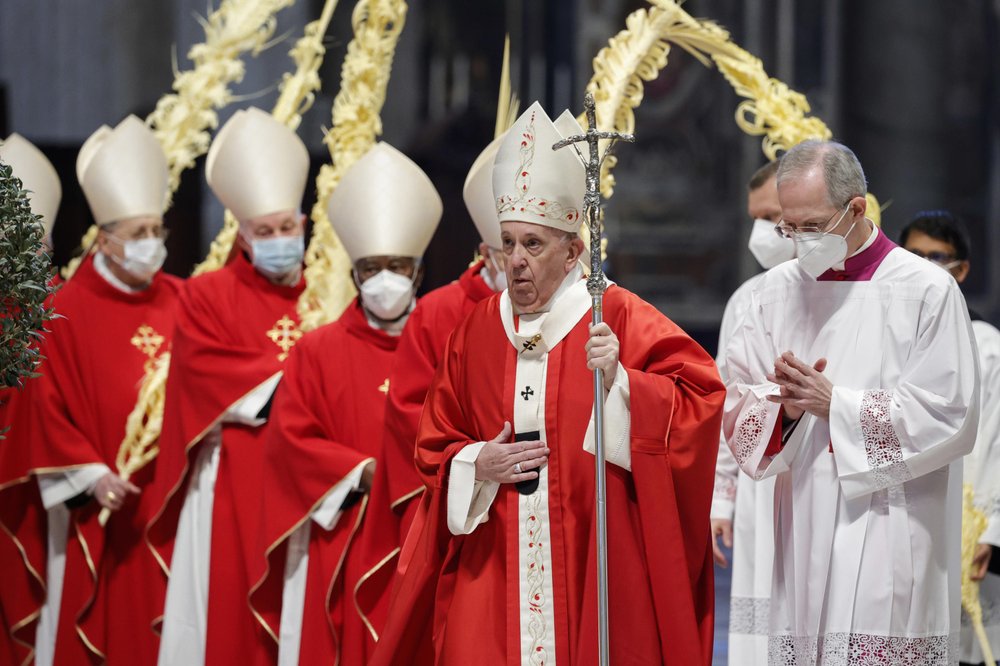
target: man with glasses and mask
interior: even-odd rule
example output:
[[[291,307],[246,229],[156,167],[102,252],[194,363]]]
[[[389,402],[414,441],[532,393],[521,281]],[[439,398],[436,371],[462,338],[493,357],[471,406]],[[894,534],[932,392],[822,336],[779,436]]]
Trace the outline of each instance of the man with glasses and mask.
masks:
[[[263,437],[270,399],[290,350],[301,336],[295,306],[304,287],[302,276],[304,216],[299,212],[309,169],[308,150],[295,133],[263,111],[253,108],[239,111],[217,132],[207,156],[206,177],[214,193],[239,221],[239,234],[226,267],[188,280],[181,297],[169,371],[156,477],[150,492],[153,513],[147,529],[147,541],[168,579],[159,656],[159,664],[231,664],[265,655],[270,640],[252,616],[246,602],[250,587],[249,568],[253,561],[263,469]]]
[[[769,664],[847,664],[862,663],[951,664],[958,660],[962,456],[972,450],[978,422],[979,372],[966,303],[953,278],[897,246],[866,218],[866,181],[860,164],[851,150],[835,142],[807,141],[793,148],[782,158],[776,178],[783,217],[776,229],[797,244],[797,259],[769,271],[753,291],[750,308],[727,348],[728,390],[724,428],[727,442],[744,472],[756,479],[775,477],[775,559],[768,623]]]
[[[41,351],[45,359],[26,403],[33,424],[24,432],[34,474],[48,518],[48,547],[44,568],[47,597],[38,617],[35,663],[50,664],[56,653],[61,663],[87,663],[94,659],[145,662],[155,660],[155,638],[134,610],[153,610],[156,600],[144,583],[153,573],[143,542],[145,515],[139,494],[152,480],[152,464],[125,481],[116,468],[117,455],[146,369],[169,347],[182,281],[159,271],[166,256],[162,215],[168,184],[167,160],[158,141],[141,119],[130,115],[114,128],[100,127],[83,145],[77,159],[77,177],[99,230],[95,251],[85,258],[72,278],[55,295],[53,305],[59,316],[51,321]],[[113,512],[105,528],[97,523],[102,507]]]
[[[373,147],[347,171],[328,202],[328,216],[352,263],[352,276],[360,294],[336,321],[305,335],[292,351],[275,398],[265,448],[266,475],[260,491],[262,532],[256,549],[255,586],[249,600],[254,613],[275,638],[278,664],[366,663],[382,626],[388,586],[369,574],[379,560],[367,557],[383,542],[396,540],[395,522],[391,520],[387,493],[374,487],[384,480],[374,472],[381,463],[381,447],[391,365],[403,328],[414,309],[416,291],[423,275],[421,259],[440,220],[443,206],[435,187],[419,167],[384,141]]]
[[[981,411],[977,439],[972,453],[964,459],[964,482],[973,485],[976,506],[987,516],[988,524],[975,551],[971,579],[980,582],[980,597],[984,611],[984,622],[988,638],[995,651],[1000,645],[1000,558],[996,551],[1000,543],[1000,332],[971,309],[970,315],[977,345],[981,379]],[[940,266],[951,274],[960,285],[964,282],[970,271],[970,244],[967,232],[961,221],[945,210],[919,212],[899,235],[902,246],[914,254]],[[963,616],[961,660],[963,664],[978,664],[984,661],[979,644],[967,619]]]
[[[756,482],[741,472],[723,436],[718,454],[711,518],[714,558],[719,566],[728,567],[728,561],[719,543],[720,536],[724,545],[733,549],[733,565],[730,604],[729,653],[733,664],[747,666],[767,664],[767,612],[771,590],[771,571],[773,563],[773,480]],[[774,160],[759,168],[748,182],[747,211],[753,223],[748,245],[750,252],[766,271],[795,257],[794,242],[775,233],[775,226],[782,217],[776,182],[778,162]],[[765,274],[760,272],[743,283],[729,299],[722,318],[716,362],[723,380],[727,379],[725,352],[729,340],[750,306],[751,294]]]
[[[482,240],[478,248],[481,259],[472,264],[457,280],[425,295],[414,310],[403,332],[391,373],[386,407],[383,464],[379,475],[385,474],[390,506],[399,524],[398,537],[387,544],[386,555],[402,545],[417,508],[423,485],[412,461],[419,420],[428,389],[441,359],[450,333],[480,301],[507,288],[501,241],[491,178],[493,161],[503,136],[489,144],[475,160],[466,177],[463,194],[467,210]],[[393,560],[387,560],[391,571]]]

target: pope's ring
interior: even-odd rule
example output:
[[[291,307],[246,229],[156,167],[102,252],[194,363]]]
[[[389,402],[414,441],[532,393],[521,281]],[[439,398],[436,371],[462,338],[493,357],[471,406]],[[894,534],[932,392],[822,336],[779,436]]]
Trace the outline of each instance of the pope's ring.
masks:
[[[514,468],[514,472],[517,474],[523,473],[521,467],[519,463],[515,463]]]
[[[112,502],[116,501],[117,497],[117,496],[113,491],[109,491],[106,493],[106,497],[107,501]]]

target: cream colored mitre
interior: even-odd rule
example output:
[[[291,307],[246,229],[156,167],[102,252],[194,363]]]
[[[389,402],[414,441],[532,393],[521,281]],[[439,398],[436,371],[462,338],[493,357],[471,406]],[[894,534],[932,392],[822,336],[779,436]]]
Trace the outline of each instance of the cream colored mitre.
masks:
[[[295,132],[260,109],[250,107],[245,110],[238,110],[219,131],[211,144],[206,160],[206,176],[209,185],[219,200],[241,222],[278,212],[300,210],[309,170],[309,154],[305,145]]]
[[[468,172],[463,189],[463,198],[468,211],[483,241],[491,248],[501,249],[500,227],[497,212],[496,200],[493,195],[492,175],[494,160],[500,145],[507,133],[505,133],[491,142],[479,155]]]
[[[442,216],[443,206],[440,196],[426,174],[405,155],[385,142],[379,142],[347,170],[331,196],[327,206],[328,217],[352,262],[371,256],[397,256],[422,257]]]
[[[581,222],[583,201],[585,192],[585,170],[576,150],[572,146],[553,151],[552,146],[565,137],[536,101],[518,119],[505,136],[498,150],[492,173],[492,185],[499,221],[524,221],[576,233]]]
[[[76,165],[77,177],[96,223],[100,225],[142,216],[162,217],[168,194],[168,169],[167,160],[162,148],[151,129],[138,117],[131,115],[122,120],[113,130],[104,125],[88,138],[79,152]]]
[[[12,133],[0,146],[0,160],[12,167],[13,175],[21,180],[23,189],[30,192],[29,199],[32,212],[41,218],[44,236],[48,236],[51,232],[55,221],[62,195],[61,183],[55,168],[42,152],[28,140],[16,133]]]

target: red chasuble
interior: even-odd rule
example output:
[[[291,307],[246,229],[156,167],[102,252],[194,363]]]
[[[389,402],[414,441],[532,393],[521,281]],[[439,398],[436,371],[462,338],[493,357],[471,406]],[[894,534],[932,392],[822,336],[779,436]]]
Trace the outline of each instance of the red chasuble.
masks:
[[[36,483],[29,479],[31,446],[29,442],[31,432],[30,395],[37,382],[29,378],[20,389],[10,388],[0,389],[0,429],[9,428],[0,442],[0,558],[0,571],[4,572],[0,586],[0,663],[25,663],[33,653],[38,610],[45,602],[45,572],[47,532],[47,518]],[[57,274],[51,281],[52,286],[60,287],[62,281]],[[47,304],[53,304],[51,295]]]
[[[41,369],[42,376],[32,382],[25,403],[29,421],[25,424],[18,414],[16,447],[29,450],[27,474],[56,472],[99,462],[116,471],[115,462],[146,366],[169,346],[182,280],[159,272],[146,290],[129,294],[114,287],[96,272],[92,258],[82,263],[75,276],[55,295],[54,306],[59,317],[52,321],[41,351],[46,358]],[[56,664],[119,663],[155,660],[156,640],[142,618],[155,602],[155,595],[147,595],[145,582],[156,569],[141,543],[145,517],[141,498],[132,498],[101,528],[96,520],[101,507],[93,500],[71,511],[55,658]],[[45,580],[45,532],[36,530],[44,518],[33,478],[25,476],[22,498],[29,495],[35,500],[16,507],[25,513],[18,523],[43,540],[40,547],[27,547],[27,539],[20,539],[33,577]],[[149,464],[130,480],[142,489],[149,485],[155,463]]]
[[[263,480],[261,537],[253,579],[258,582],[250,598],[251,606],[272,637],[277,641],[289,536],[306,521],[340,481],[367,459],[378,459],[383,428],[383,417],[391,361],[399,339],[371,326],[356,299],[339,320],[304,336],[288,360],[275,400],[265,447],[265,463],[268,473]],[[373,611],[384,617],[384,610],[359,603],[354,596],[366,574],[367,534],[395,527],[374,522],[372,518],[389,512],[387,503],[380,511],[372,511],[371,498],[365,498],[346,509],[330,531],[311,521],[299,664],[364,664],[374,644],[382,619],[370,616]]]
[[[458,280],[433,291],[422,298],[410,317],[403,332],[390,376],[391,388],[386,406],[383,469],[387,480],[391,506],[401,520],[398,546],[405,538],[418,502],[412,501],[424,488],[414,465],[414,448],[419,420],[426,395],[451,333],[465,318],[477,304],[494,293],[480,275],[485,263],[481,260],[466,270]]]
[[[621,341],[620,360],[629,375],[632,472],[607,464],[611,662],[618,664],[711,664],[713,628],[712,559],[708,521],[724,390],[711,357],[672,322],[628,291],[612,285],[604,297],[604,318]],[[445,522],[451,460],[466,446],[495,437],[515,414],[513,403],[527,388],[513,385],[519,355],[504,332],[498,295],[480,304],[453,334],[427,399],[417,443],[417,465],[429,492],[423,502],[427,522],[416,522],[400,559],[401,580],[397,583],[388,622],[372,664],[431,662],[507,664],[545,663],[544,656],[522,661],[522,642],[535,628],[522,625],[522,610],[538,600],[520,589],[522,536],[534,526],[518,521],[520,496],[511,484],[502,484],[485,521],[466,536],[453,537]],[[592,373],[586,369],[585,351],[590,317],[588,312],[548,354],[545,368],[544,429],[551,454],[548,461],[548,521],[552,624],[542,627],[560,665],[597,663],[597,618],[594,522],[594,457],[581,448],[592,410]]]
[[[241,252],[223,268],[188,280],[181,296],[166,392],[166,400],[156,477],[149,493],[154,513],[147,529],[147,541],[164,572],[168,575],[179,516],[186,496],[190,467],[206,434],[219,424],[228,409],[281,369],[285,358],[300,335],[295,305],[305,285],[277,286],[258,273]],[[265,649],[268,640],[252,617],[246,601],[250,586],[248,570],[254,550],[262,472],[263,428],[223,422],[221,433],[221,453],[214,494],[209,581],[207,664],[234,664]]]

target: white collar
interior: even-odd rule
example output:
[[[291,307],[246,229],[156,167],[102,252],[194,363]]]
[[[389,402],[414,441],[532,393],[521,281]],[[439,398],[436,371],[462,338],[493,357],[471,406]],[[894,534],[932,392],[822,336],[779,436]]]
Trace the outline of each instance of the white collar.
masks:
[[[141,287],[133,287],[123,282],[113,273],[108,265],[108,261],[104,254],[98,251],[95,255],[93,261],[96,272],[107,282],[115,288],[123,292],[132,294],[141,292],[148,288],[149,284]]]
[[[525,317],[538,322],[538,326],[520,327],[519,331],[515,331],[513,307],[507,289],[502,293],[500,299],[500,316],[508,339],[518,352],[529,356],[545,354],[554,347],[571,331],[591,307],[591,299],[580,267],[575,267],[565,278],[551,299],[537,312],[521,316],[523,325]],[[528,334],[529,330],[538,332],[532,335]]]

